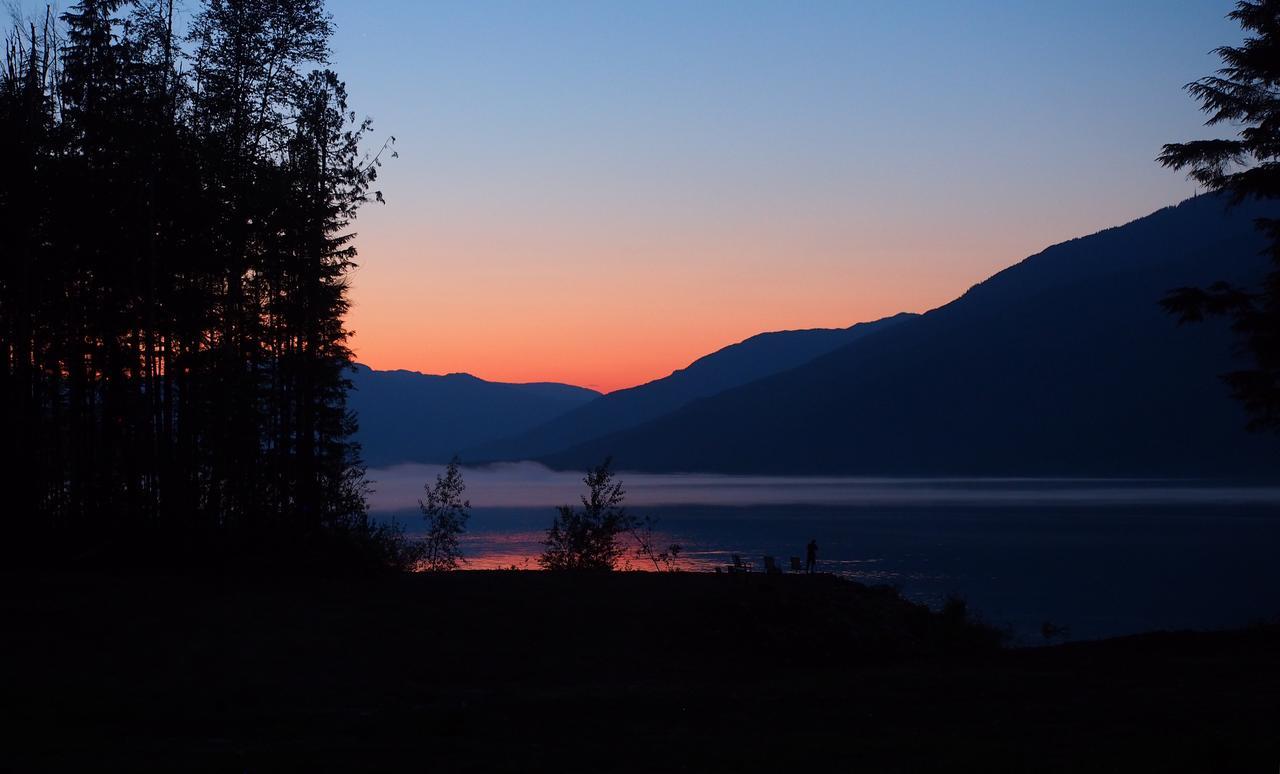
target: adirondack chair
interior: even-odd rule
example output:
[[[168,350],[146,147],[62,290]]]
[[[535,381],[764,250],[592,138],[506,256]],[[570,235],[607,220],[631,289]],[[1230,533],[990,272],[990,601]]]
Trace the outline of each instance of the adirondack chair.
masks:
[[[790,559],[790,571],[794,573],[803,573],[803,566],[800,557],[792,556]]]
[[[765,572],[770,575],[781,574],[781,569],[778,565],[774,556],[763,556],[763,561]]]

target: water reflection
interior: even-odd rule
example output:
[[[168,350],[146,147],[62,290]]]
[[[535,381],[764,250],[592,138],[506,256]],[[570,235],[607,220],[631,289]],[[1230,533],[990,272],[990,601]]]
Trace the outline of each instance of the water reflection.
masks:
[[[760,571],[764,555],[774,556],[784,569],[812,537],[820,544],[819,569],[866,583],[898,585],[909,598],[936,606],[949,594],[959,593],[995,624],[1007,625],[1033,643],[1044,620],[1070,626],[1078,638],[1160,629],[1237,626],[1280,616],[1280,564],[1273,559],[1280,539],[1280,488],[1174,481],[798,479],[621,474],[632,510],[659,518],[660,542],[684,545],[681,569],[705,571],[728,565],[736,553]],[[474,511],[463,545],[471,569],[535,568],[541,541],[558,504],[574,502],[583,488],[578,476],[527,464],[464,470]],[[379,491],[372,503],[379,518],[393,518],[418,532],[423,524],[416,508],[422,485],[439,471],[427,465],[373,471]],[[633,569],[652,568],[633,558]]]
[[[467,558],[466,569],[506,569],[539,570],[537,559],[543,549],[544,531],[523,531],[509,533],[479,532],[466,535],[461,541],[462,550]],[[729,552],[716,550],[691,550],[683,552],[673,566],[682,571],[711,571],[730,562]],[[622,570],[650,571],[655,569],[651,561],[636,556],[633,549],[623,561]],[[654,531],[657,546],[664,547],[680,540],[676,535]]]

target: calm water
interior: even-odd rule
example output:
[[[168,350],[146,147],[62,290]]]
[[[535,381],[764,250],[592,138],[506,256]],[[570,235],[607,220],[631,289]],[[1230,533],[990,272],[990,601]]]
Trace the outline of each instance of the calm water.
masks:
[[[937,606],[948,594],[959,593],[990,622],[1011,627],[1022,642],[1035,643],[1042,621],[1068,626],[1075,639],[1159,629],[1239,626],[1280,616],[1280,487],[1256,485],[1142,480],[1025,480],[792,478],[622,473],[632,511],[658,516],[665,540],[685,545],[685,569],[706,571],[728,563],[735,552],[761,569],[761,556],[800,557],[810,537],[820,543],[819,568],[867,583],[897,584],[908,597]],[[552,472],[533,464],[523,464],[464,470],[474,511],[464,548],[473,568],[536,567],[534,560],[556,504],[577,501],[581,475]],[[435,477],[439,467],[414,465],[371,471],[376,491],[370,501],[380,518],[396,518],[414,531],[422,524],[415,506],[423,483]]]

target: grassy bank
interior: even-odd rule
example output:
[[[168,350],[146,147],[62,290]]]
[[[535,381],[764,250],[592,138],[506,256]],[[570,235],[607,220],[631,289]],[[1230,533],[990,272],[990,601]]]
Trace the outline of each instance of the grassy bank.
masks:
[[[833,765],[835,770],[953,771],[980,766],[993,771],[1275,770],[1280,753],[1280,633],[1269,627],[1236,632],[1160,634],[1031,650],[1002,650],[985,628],[911,604],[892,593],[826,577],[624,573],[596,577],[514,572],[464,572],[375,579],[260,578],[250,581],[213,577],[52,573],[4,576],[6,729],[15,735],[3,753],[15,769],[188,769],[265,771],[299,767],[329,769],[654,771],[755,770]]]

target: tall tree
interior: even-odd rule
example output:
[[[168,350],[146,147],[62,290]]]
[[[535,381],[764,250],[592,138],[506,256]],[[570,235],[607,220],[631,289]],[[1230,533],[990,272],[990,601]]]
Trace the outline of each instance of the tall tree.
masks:
[[[1228,124],[1242,127],[1236,137],[1165,145],[1158,160],[1167,167],[1188,170],[1189,176],[1212,191],[1225,192],[1231,202],[1280,199],[1280,0],[1242,0],[1228,16],[1239,23],[1248,36],[1240,46],[1224,46],[1216,50],[1224,65],[1216,74],[1188,84],[1187,90],[1199,101],[1210,126]],[[1243,349],[1251,356],[1252,366],[1223,376],[1251,414],[1250,426],[1256,429],[1280,429],[1280,218],[1260,218],[1256,224],[1271,242],[1268,252],[1273,268],[1257,287],[1246,287],[1220,282],[1206,288],[1179,288],[1168,295],[1162,304],[1183,321],[1199,321],[1208,316],[1229,316]]]
[[[379,159],[360,150],[371,126],[351,114],[341,78],[325,68],[332,26],[320,0],[205,0],[191,25],[185,52],[173,29],[173,0],[81,0],[59,18],[16,30],[7,38],[0,82],[0,209],[13,258],[0,263],[0,383],[6,401],[4,470],[26,522],[55,540],[99,541],[127,530],[178,539],[325,544],[335,534],[373,546],[385,556],[401,555],[395,536],[371,523],[364,501],[363,471],[344,398],[351,361],[343,319],[348,307],[346,277],[354,265],[352,223],[376,176]]]
[[[42,373],[41,365],[47,362],[52,331],[47,330],[47,307],[55,302],[49,284],[50,266],[41,260],[43,235],[49,219],[57,140],[54,95],[56,76],[51,16],[46,16],[40,30],[33,22],[28,29],[18,26],[5,38],[4,69],[0,76],[0,146],[0,211],[9,254],[0,264],[0,386],[6,409],[0,435],[5,455],[0,460],[0,476],[4,476],[4,488],[19,517],[12,524],[14,530],[47,526],[38,518],[55,507],[62,467],[54,414],[56,401],[48,394],[56,375]]]

